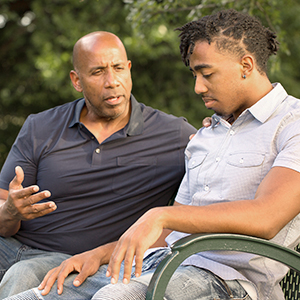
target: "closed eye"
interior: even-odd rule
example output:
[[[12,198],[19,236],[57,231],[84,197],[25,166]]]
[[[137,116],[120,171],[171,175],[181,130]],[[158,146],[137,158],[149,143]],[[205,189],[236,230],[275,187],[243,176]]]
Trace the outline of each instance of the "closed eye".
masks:
[[[104,72],[104,68],[98,68],[92,71],[92,75],[98,75]]]
[[[120,71],[125,69],[124,65],[122,64],[116,64],[113,66],[115,70]]]

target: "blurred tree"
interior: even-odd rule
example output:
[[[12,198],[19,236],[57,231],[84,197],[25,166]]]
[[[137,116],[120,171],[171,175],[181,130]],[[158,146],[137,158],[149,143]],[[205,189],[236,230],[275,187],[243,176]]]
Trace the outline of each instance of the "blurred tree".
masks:
[[[299,62],[299,20],[300,4],[293,0],[175,0],[113,0],[67,0],[0,0],[0,56],[1,61],[0,84],[0,167],[3,162],[21,126],[28,115],[81,97],[72,87],[68,74],[72,66],[71,62],[72,48],[77,39],[90,32],[97,30],[106,30],[117,34],[122,40],[127,48],[128,56],[132,61],[133,93],[139,101],[178,116],[183,115],[196,127],[200,127],[203,117],[212,113],[206,110],[200,97],[193,92],[194,81],[189,71],[180,60],[178,34],[174,29],[190,21],[224,8],[233,8],[258,16],[266,26],[277,31],[281,44],[281,52],[272,63],[270,76],[273,81],[281,81],[290,94],[300,97],[299,73],[297,73]]]
[[[278,80],[283,83],[288,91],[295,96],[300,97],[300,90],[298,68],[299,63],[300,33],[300,21],[298,17],[300,10],[300,3],[296,0],[287,0],[283,1],[277,0],[241,0],[237,1],[233,0],[157,0],[124,0],[127,4],[129,9],[129,13],[127,17],[128,22],[132,25],[134,36],[140,36],[142,41],[152,47],[151,42],[148,38],[154,27],[161,28],[168,28],[169,34],[174,29],[183,24],[189,21],[195,20],[207,14],[215,13],[221,9],[226,9],[231,8],[248,13],[259,18],[265,26],[276,32],[281,45],[279,55],[271,58],[269,69],[269,75],[272,80]],[[177,37],[174,40],[174,32],[170,38],[174,42],[172,47],[177,53],[178,43]],[[148,39],[143,39],[146,35]]]

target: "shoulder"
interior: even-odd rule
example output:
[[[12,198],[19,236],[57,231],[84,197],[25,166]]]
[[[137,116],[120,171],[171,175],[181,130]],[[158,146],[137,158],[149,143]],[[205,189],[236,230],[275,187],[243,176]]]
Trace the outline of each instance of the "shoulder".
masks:
[[[55,128],[60,128],[63,126],[68,126],[73,119],[77,103],[82,99],[79,99],[72,102],[69,102],[49,109],[36,114],[29,115],[24,125],[29,125],[34,128],[35,126],[38,131],[45,130],[52,130]]]
[[[300,124],[300,100],[292,96],[287,96],[278,108],[278,109],[274,114],[274,119],[278,118],[279,120],[278,126],[279,130],[279,131],[288,126],[293,126],[293,124]],[[298,128],[297,126],[293,128],[298,134]]]
[[[57,117],[61,116],[65,116],[69,114],[73,116],[77,103],[82,99],[77,99],[77,100],[63,104],[59,106],[54,107],[36,114],[31,114],[29,117],[34,120],[43,120],[44,124],[45,123],[51,122],[54,118],[56,122],[57,120],[58,122]]]
[[[195,134],[196,130],[192,125],[188,123],[187,119],[184,117],[178,117],[171,114],[168,114],[164,112],[145,105],[141,103],[140,102],[141,108],[144,119],[145,124],[149,126],[156,126],[154,127],[166,126],[171,129],[174,130],[178,129],[179,130],[186,129]]]

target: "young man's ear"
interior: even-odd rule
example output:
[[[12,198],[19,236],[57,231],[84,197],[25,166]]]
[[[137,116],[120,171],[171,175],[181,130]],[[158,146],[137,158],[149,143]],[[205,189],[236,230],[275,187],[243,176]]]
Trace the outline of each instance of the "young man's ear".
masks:
[[[252,72],[254,68],[254,60],[253,56],[246,54],[248,55],[244,55],[241,60],[242,76],[244,78],[246,78],[251,75]]]
[[[75,91],[81,92],[84,90],[82,89],[79,77],[76,71],[72,70],[70,72],[70,78],[74,87],[77,90]]]

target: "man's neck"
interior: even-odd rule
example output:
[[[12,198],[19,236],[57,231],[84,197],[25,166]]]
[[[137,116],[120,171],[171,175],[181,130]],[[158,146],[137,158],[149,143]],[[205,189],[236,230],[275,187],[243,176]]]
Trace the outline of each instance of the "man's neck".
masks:
[[[130,114],[131,112],[129,109],[129,112],[125,115],[120,116],[114,119],[104,118],[97,118],[88,114],[87,111],[86,107],[84,107],[81,115],[80,120],[92,134],[93,134],[100,144],[109,137],[116,132],[122,129],[128,124],[130,118]]]

